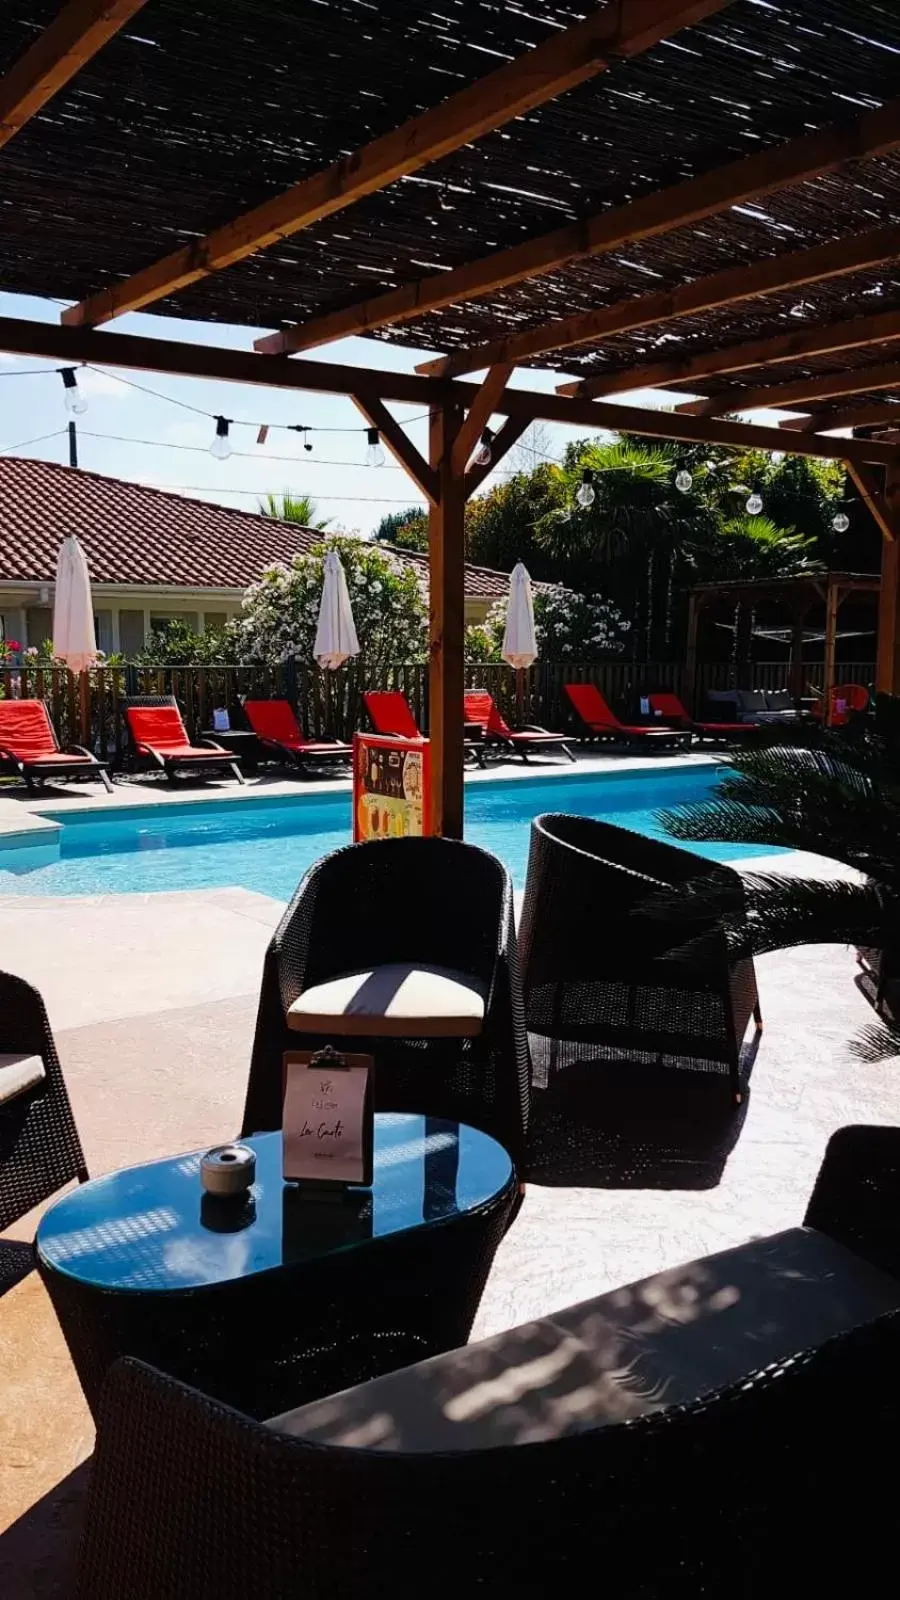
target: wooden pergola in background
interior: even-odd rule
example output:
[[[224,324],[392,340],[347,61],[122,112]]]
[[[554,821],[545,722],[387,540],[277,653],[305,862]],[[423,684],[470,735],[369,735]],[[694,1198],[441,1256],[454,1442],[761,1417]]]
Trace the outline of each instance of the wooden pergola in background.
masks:
[[[677,440],[842,457],[883,534],[878,687],[900,691],[900,450],[900,157],[900,100],[893,98],[900,23],[876,0],[606,0],[579,17],[561,0],[431,9],[385,0],[374,10],[356,0],[194,0],[23,0],[0,18],[1,289],[67,301],[60,325],[0,318],[0,348],[71,363],[85,362],[349,396],[429,501],[431,509],[431,720],[436,821],[443,833],[461,834],[464,505],[490,469],[470,465],[473,448],[492,415],[504,418],[492,445],[493,467],[534,419]],[[245,352],[98,330],[131,310],[274,330]],[[412,375],[293,357],[353,333],[441,352]],[[418,452],[389,406],[421,403],[431,414],[428,460]],[[533,365],[571,374],[553,395],[515,386],[515,367]],[[673,390],[674,410],[648,410],[613,398],[648,384]],[[743,408],[797,408],[805,415],[776,427],[729,420]]]

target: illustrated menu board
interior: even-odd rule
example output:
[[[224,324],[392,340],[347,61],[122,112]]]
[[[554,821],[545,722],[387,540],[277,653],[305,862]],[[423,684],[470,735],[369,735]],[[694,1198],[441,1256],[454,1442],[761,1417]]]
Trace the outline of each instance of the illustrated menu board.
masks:
[[[353,742],[353,842],[384,838],[414,837],[430,834],[430,777],[429,744],[427,739],[412,740],[380,735],[356,733]]]

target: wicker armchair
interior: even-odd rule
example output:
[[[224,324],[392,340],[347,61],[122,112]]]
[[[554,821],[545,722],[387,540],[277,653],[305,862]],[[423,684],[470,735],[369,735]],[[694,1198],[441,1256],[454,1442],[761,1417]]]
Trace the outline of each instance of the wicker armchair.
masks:
[[[851,1574],[861,1592],[873,1594],[895,1552],[890,1462],[900,1410],[895,1374],[900,1311],[838,1311],[839,1332],[752,1368],[753,1339],[748,1340],[749,1369],[739,1381],[701,1394],[703,1352],[694,1342],[698,1399],[674,1404],[648,1392],[646,1414],[600,1426],[558,1413],[558,1435],[473,1449],[379,1448],[397,1416],[373,1406],[374,1429],[354,1444],[323,1442],[322,1431],[335,1431],[350,1395],[319,1403],[312,1429],[301,1413],[262,1425],[137,1362],[119,1362],[104,1389],[76,1600],[183,1600],[244,1593],[265,1600],[301,1593],[310,1600],[357,1600],[366,1593],[408,1595],[427,1587],[436,1596],[473,1593],[543,1596],[583,1586],[585,1572],[603,1571],[616,1591],[635,1600],[739,1594],[747,1600],[787,1593],[842,1593]],[[868,1221],[896,1217],[900,1130],[852,1129],[832,1140],[810,1209],[865,1250]],[[861,1171],[874,1134],[871,1204],[855,1180],[843,1189],[846,1162]],[[544,1361],[545,1373],[532,1379],[552,1407],[562,1368]],[[782,1308],[804,1290],[782,1276],[775,1289]],[[516,1391],[496,1402],[516,1413]],[[470,1367],[478,1362],[478,1345],[463,1352]],[[879,1291],[892,1301],[890,1279],[879,1279]],[[847,1257],[849,1276],[869,1269]],[[636,1309],[643,1327],[651,1301]],[[397,1376],[420,1381],[425,1368]]]
[[[4,1229],[72,1179],[86,1180],[88,1173],[42,996],[21,978],[0,971],[0,1057],[39,1057],[44,1071],[39,1081],[0,1102],[0,1230]]]
[[[370,841],[340,849],[316,864],[304,878],[277,929],[266,955],[243,1123],[244,1135],[282,1126],[282,1061],[285,1050],[320,1049],[324,1036],[287,1027],[287,1013],[303,992],[346,973],[388,963],[415,962],[470,974],[485,990],[483,1027],[475,1036],[444,1038],[355,1037],[351,1047],[375,1057],[375,1105],[378,1110],[412,1111],[466,1122],[498,1138],[518,1164],[523,1154],[528,1108],[528,1055],[517,963],[511,878],[492,855],[469,845],[438,838]]]
[[[664,959],[684,935],[662,919],[634,917],[634,912],[662,889],[702,877],[719,881],[741,894],[739,874],[690,852],[593,819],[549,813],[533,820],[527,882],[519,938],[528,1034],[578,1045],[578,1059],[637,1060],[728,1074],[735,1102],[742,1098],[741,1060],[743,1039],[752,1016],[759,1031],[762,1023],[753,960],[729,961],[722,941],[721,959],[706,956],[702,964]],[[542,1088],[561,1060],[553,1048],[541,1054],[535,1084]]]

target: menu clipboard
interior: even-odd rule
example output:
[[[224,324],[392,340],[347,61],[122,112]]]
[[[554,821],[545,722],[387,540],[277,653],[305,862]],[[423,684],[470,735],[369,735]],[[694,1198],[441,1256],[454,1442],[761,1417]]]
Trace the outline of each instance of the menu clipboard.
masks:
[[[371,1187],[373,1176],[374,1112],[372,1055],[341,1053],[328,1046],[318,1051],[287,1051],[283,1057],[283,1176],[285,1181],[317,1188],[341,1189],[351,1186]]]

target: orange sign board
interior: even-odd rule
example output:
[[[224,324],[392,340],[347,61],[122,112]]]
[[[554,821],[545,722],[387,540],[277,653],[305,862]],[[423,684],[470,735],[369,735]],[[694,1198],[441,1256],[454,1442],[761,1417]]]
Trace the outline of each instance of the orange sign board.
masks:
[[[373,839],[424,836],[431,833],[430,755],[428,739],[409,739],[373,734],[355,733],[353,741],[353,842]]]

